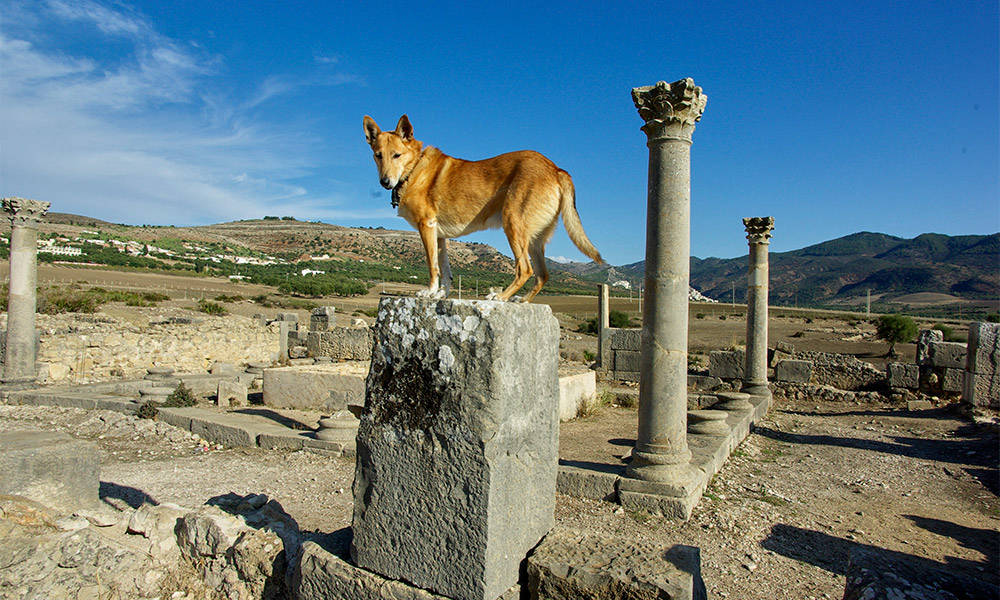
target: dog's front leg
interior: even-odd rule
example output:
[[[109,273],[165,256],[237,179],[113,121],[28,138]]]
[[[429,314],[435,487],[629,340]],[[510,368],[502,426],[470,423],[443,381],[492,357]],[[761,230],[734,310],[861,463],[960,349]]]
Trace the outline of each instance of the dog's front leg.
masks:
[[[444,298],[444,290],[439,288],[440,272],[438,262],[438,251],[436,225],[437,225],[436,219],[423,219],[419,221],[418,230],[425,250],[426,258],[430,274],[430,280],[428,289],[418,291],[417,295],[421,297],[436,298]]]
[[[447,297],[451,290],[452,284],[452,276],[447,251],[447,238],[437,237],[438,261],[440,272],[440,284],[444,291],[444,297]]]

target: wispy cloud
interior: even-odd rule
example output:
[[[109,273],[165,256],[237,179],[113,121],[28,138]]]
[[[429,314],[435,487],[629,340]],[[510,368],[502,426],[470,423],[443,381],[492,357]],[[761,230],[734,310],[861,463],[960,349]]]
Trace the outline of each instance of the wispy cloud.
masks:
[[[9,12],[0,39],[0,107],[0,142],[4,149],[0,161],[3,195],[22,195],[52,202],[55,211],[84,213],[114,221],[179,224],[256,216],[277,212],[324,219],[386,217],[382,214],[347,209],[347,199],[335,193],[310,191],[301,181],[317,167],[310,155],[315,140],[258,118],[252,109],[305,84],[278,74],[263,77],[248,100],[234,101],[235,91],[217,87],[226,61],[203,51],[196,44],[163,36],[145,16],[121,4],[107,5],[87,0],[53,1],[42,4],[21,4]],[[46,28],[69,24],[89,35],[128,49],[113,58],[62,48]],[[349,75],[322,74],[333,85],[355,82]]]

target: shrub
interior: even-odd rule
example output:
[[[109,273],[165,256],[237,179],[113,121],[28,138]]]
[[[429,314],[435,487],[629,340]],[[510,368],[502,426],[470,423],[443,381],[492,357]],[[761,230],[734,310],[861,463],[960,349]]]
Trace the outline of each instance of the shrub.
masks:
[[[191,389],[181,382],[178,386],[167,398],[163,405],[165,407],[188,407],[197,405],[197,399]]]
[[[953,328],[943,323],[939,323],[932,326],[932,328],[942,332],[944,341],[955,342],[964,342],[967,338],[960,332],[955,332]]]
[[[704,314],[706,313],[698,313],[695,315],[696,319],[704,319],[706,315]]]
[[[153,303],[169,300],[169,296],[165,294],[154,292],[144,292],[139,296],[145,301]]]
[[[631,321],[626,313],[612,309],[609,314],[609,326],[616,328],[627,328],[631,326]],[[597,317],[594,317],[581,323],[577,331],[581,333],[585,333],[595,335],[598,333]]]
[[[158,414],[158,410],[154,403],[148,401],[141,405],[137,411],[136,415],[140,418],[145,419],[155,419]]]
[[[217,302],[226,302],[230,303],[241,302],[244,298],[240,295],[232,295],[220,294],[213,299]],[[266,299],[266,296],[263,297]]]
[[[223,306],[214,302],[213,302],[202,299],[198,301],[198,310],[207,314],[221,316],[228,314],[227,309]]]
[[[726,319],[727,321],[727,316],[723,314],[721,315],[719,315],[719,320],[725,321]]]
[[[987,322],[996,323],[1000,323],[1000,313],[991,313],[987,314],[986,319]]]
[[[588,362],[595,360],[596,356],[597,355],[593,352],[589,350],[584,349],[582,352],[583,354],[584,360]]]
[[[894,347],[896,343],[903,343],[911,341],[917,333],[918,329],[916,322],[909,316],[894,314],[880,316],[876,322],[876,332],[878,337],[889,343],[889,349],[886,356],[891,357],[897,356]]]

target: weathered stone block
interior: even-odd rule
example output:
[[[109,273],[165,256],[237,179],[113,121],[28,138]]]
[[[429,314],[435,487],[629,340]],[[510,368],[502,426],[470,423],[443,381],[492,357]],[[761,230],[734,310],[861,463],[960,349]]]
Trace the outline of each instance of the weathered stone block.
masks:
[[[296,345],[289,348],[289,359],[300,359],[308,357],[308,350],[306,346]]]
[[[345,402],[364,397],[364,382],[363,369],[358,365],[320,364],[263,369],[263,401],[265,405],[273,407],[328,411],[330,407],[329,403],[332,391],[343,391]]]
[[[640,343],[641,329],[610,329],[611,347],[614,350],[625,350],[638,352],[640,349]]]
[[[311,311],[310,320],[310,330],[315,331],[325,331],[336,324],[335,309],[333,306],[323,306],[315,308]]]
[[[775,380],[780,381],[798,383],[808,383],[812,375],[813,364],[811,361],[786,359],[779,361],[775,367]]]
[[[995,374],[1000,372],[1000,324],[996,323],[977,322],[971,324],[969,328],[967,360],[966,369],[971,372],[985,374]]]
[[[995,409],[1000,408],[1000,374],[983,374],[964,371],[963,401],[975,407],[987,407]]]
[[[225,407],[239,407],[248,405],[248,391],[247,386],[235,381],[228,381],[224,380],[219,382],[217,394],[217,405]]]
[[[967,352],[965,344],[954,342],[932,342],[928,344],[928,354],[927,359],[929,364],[934,367],[961,368],[965,368],[966,364],[966,356]]]
[[[930,366],[929,355],[929,345],[933,342],[943,342],[943,333],[939,330],[920,330],[918,334],[916,346],[916,363],[920,366]]]
[[[306,343],[310,356],[317,357],[326,356],[336,360],[369,360],[371,356],[373,340],[371,328],[341,327],[333,327],[330,331],[314,332],[309,332]]]
[[[375,327],[375,343],[357,442],[352,556],[357,566],[457,599],[494,599],[517,582],[520,562],[553,525],[557,463],[559,391],[557,369],[559,327],[548,305],[473,301],[382,298]]]
[[[964,376],[965,372],[963,369],[951,368],[945,368],[943,371],[943,375],[941,378],[941,390],[944,392],[962,392],[964,383]]]
[[[583,401],[593,399],[596,395],[596,373],[588,369],[581,371],[561,373],[559,377],[559,415],[560,421],[571,420],[577,416],[578,409]]]
[[[278,314],[276,320],[281,321],[287,322],[293,324],[292,329],[297,329],[297,325],[299,320],[298,314],[293,312],[283,312]]]
[[[639,351],[619,350],[614,350],[614,371],[619,372],[639,372],[641,369],[641,355]]]
[[[96,446],[92,443],[73,439],[66,433],[35,431],[10,431],[0,433],[0,494],[18,495],[62,511],[94,507],[98,502],[99,478],[99,456]]]
[[[710,351],[709,376],[717,377],[721,379],[742,379],[744,375],[745,357],[744,351],[740,350],[734,351]]]
[[[547,600],[610,599],[627,598],[631,600],[698,600],[708,598],[700,570],[700,551],[697,547],[677,545],[669,546],[645,540],[622,540],[558,529],[549,533],[527,560],[528,587],[532,598],[543,598]]]
[[[889,387],[900,388],[917,389],[919,385],[920,370],[918,365],[914,364],[894,363],[887,363],[887,379]]]

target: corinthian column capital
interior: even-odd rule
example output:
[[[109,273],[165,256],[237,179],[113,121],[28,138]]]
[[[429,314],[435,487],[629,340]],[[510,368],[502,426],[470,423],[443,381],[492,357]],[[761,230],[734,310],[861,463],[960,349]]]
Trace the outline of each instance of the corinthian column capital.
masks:
[[[9,216],[13,225],[18,226],[37,227],[41,220],[45,215],[50,207],[50,203],[17,197],[8,197],[2,199],[2,208]]]
[[[662,81],[652,86],[633,88],[632,97],[641,118],[646,122],[642,129],[649,137],[650,141],[661,139],[677,139],[690,142],[695,123],[700,120],[707,102],[707,97],[690,77],[668,84]]]
[[[761,217],[743,218],[743,223],[747,233],[747,239],[750,244],[768,244],[774,225],[774,218],[769,216],[767,217]]]

